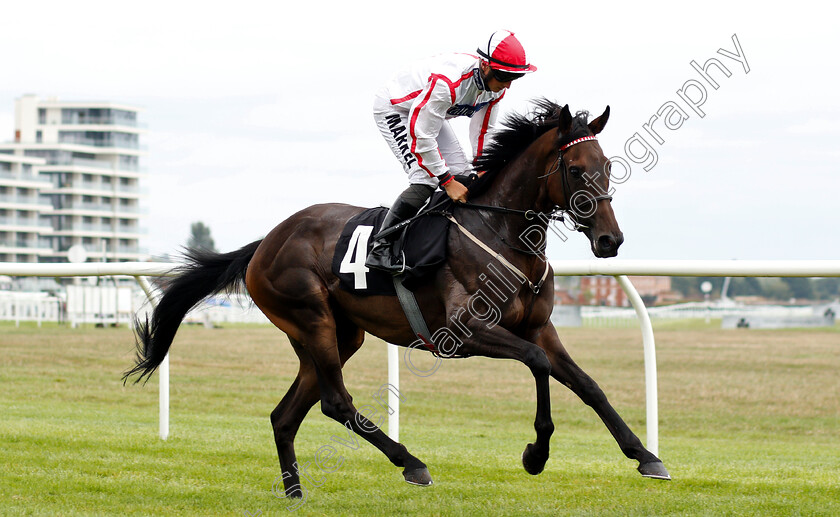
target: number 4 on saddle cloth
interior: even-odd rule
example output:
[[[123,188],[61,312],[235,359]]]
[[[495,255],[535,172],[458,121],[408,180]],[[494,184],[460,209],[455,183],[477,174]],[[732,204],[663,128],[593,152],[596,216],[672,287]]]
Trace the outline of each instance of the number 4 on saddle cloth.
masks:
[[[380,231],[380,227],[388,211],[384,206],[366,210],[348,220],[337,242],[332,264],[332,271],[339,279],[341,288],[362,296],[379,295],[396,295],[393,278],[389,273],[365,267],[365,262],[373,244],[373,237]],[[420,216],[407,225],[395,243],[396,257],[402,253],[405,259],[406,268],[402,281],[405,287],[412,290],[417,286],[423,277],[436,270],[446,260],[447,232],[450,222],[442,215],[442,211],[434,210],[424,215]],[[435,192],[428,206],[437,207],[446,194],[442,192]]]

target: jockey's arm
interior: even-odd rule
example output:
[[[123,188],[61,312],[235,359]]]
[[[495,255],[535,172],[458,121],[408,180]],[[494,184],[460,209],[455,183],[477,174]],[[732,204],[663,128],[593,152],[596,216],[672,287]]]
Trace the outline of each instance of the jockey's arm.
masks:
[[[446,116],[447,111],[452,105],[453,94],[448,82],[433,76],[425,88],[415,99],[409,113],[409,128],[408,142],[410,151],[417,159],[418,166],[431,176],[439,179],[449,172],[438,148],[437,138]]]

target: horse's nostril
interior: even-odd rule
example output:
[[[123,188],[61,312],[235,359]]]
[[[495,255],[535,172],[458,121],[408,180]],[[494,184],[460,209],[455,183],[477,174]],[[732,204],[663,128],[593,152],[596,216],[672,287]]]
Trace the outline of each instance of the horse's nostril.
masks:
[[[616,242],[614,238],[610,235],[602,235],[598,240],[599,245],[602,250],[606,251],[613,250],[616,246]]]

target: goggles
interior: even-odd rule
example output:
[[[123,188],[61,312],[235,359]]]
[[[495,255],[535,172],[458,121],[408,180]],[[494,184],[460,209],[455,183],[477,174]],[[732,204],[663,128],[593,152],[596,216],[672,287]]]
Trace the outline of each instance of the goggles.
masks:
[[[522,77],[525,73],[516,73],[493,69],[491,67],[491,77],[502,83],[507,83]]]

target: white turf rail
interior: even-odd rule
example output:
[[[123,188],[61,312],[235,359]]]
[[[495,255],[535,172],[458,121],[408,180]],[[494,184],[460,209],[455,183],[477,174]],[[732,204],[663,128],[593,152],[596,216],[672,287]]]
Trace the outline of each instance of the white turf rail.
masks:
[[[641,326],[644,350],[646,389],[647,448],[658,457],[658,414],[657,381],[654,336],[649,316],[640,297],[627,276],[691,276],[774,277],[840,277],[840,260],[643,260],[596,259],[590,260],[549,261],[556,276],[577,276],[600,275],[614,276],[626,293],[635,310]],[[145,276],[172,276],[180,264],[145,262],[122,262],[118,263],[39,264],[0,263],[0,275],[60,277],[67,276],[134,276],[145,291],[152,304],[156,303],[146,280]],[[160,437],[166,440],[169,430],[169,359],[168,354],[159,368],[160,392]],[[388,345],[389,382],[399,390],[399,359],[397,346]],[[399,410],[399,399],[389,393],[389,407],[394,410],[389,416],[389,435],[398,442]]]
[[[89,262],[88,263],[74,264],[67,263],[59,264],[0,263],[0,275],[19,276],[52,277],[77,276],[168,276],[174,274],[173,270],[181,264],[153,262],[103,262],[99,263]]]
[[[556,275],[571,276],[601,275],[676,276],[712,276],[723,277],[727,276],[738,277],[742,276],[753,277],[809,277],[840,276],[840,260],[641,260],[602,259],[590,260],[549,261]]]

